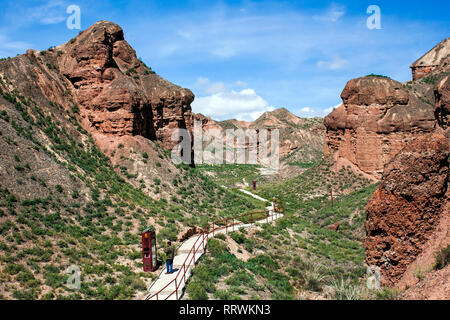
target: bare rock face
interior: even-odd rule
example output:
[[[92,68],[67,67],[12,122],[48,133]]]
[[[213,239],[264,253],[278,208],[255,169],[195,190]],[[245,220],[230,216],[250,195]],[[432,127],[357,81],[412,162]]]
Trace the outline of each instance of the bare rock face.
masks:
[[[400,298],[402,300],[450,300],[450,265],[441,270],[431,272],[425,275],[425,279],[406,290],[402,294]]]
[[[435,111],[436,119],[440,127],[447,131],[447,138],[450,138],[450,129],[449,131],[450,125],[450,77],[447,76],[437,84],[434,91],[435,97]]]
[[[71,82],[68,86],[75,100],[79,104],[84,126],[92,132],[107,135],[139,135],[153,140],[157,139],[161,141],[163,146],[167,148],[173,147],[177,142],[171,140],[172,130],[178,128],[191,128],[191,110],[190,105],[194,98],[193,93],[189,90],[179,87],[159,77],[137,58],[135,52],[124,39],[123,30],[117,25],[111,22],[100,21],[63,46],[57,48],[61,53],[57,58],[57,63],[61,74]]]
[[[291,161],[300,160],[300,158],[305,161],[311,161],[322,156],[322,154],[318,155],[318,151],[322,149],[324,138],[324,128],[322,118],[311,118],[307,119],[296,116],[284,108],[280,108],[273,111],[264,113],[249,125],[250,128],[259,129],[268,129],[275,128],[279,130],[279,136],[280,142],[279,147],[280,159],[290,156]]]
[[[325,131],[321,118],[304,119],[293,114],[284,108],[280,108],[273,111],[263,113],[260,117],[251,122],[233,119],[222,121],[215,121],[201,114],[194,114],[193,119],[202,123],[203,130],[213,130],[221,132],[226,146],[230,148],[234,148],[234,141],[226,141],[226,130],[244,130],[253,129],[260,133],[260,130],[266,130],[279,129],[279,152],[280,160],[290,155],[290,161],[302,160],[303,162],[312,161],[321,158]],[[245,148],[257,148],[257,145],[250,145],[246,143]]]
[[[409,93],[408,89],[401,83],[385,77],[375,76],[369,76],[349,81],[341,95],[343,104],[326,117],[324,121],[326,128],[326,138],[324,150],[325,155],[337,153],[337,157],[345,158],[355,165],[364,172],[379,178],[385,165],[411,140],[421,134],[430,132],[434,129],[435,123],[434,110],[433,106],[422,102],[418,96]]]
[[[450,38],[446,38],[423,56],[411,65],[413,80],[416,80],[426,76],[440,66],[445,60],[449,59],[450,55]]]
[[[408,144],[394,159],[387,164],[382,177],[382,182],[370,200],[367,206],[367,217],[365,225],[367,236],[364,244],[366,251],[366,261],[368,265],[375,265],[380,267],[382,272],[382,283],[391,285],[397,283],[410,264],[419,256],[428,240],[432,237],[434,232],[442,217],[449,214],[448,207],[449,150],[448,141],[442,133],[434,133],[421,136]]]
[[[336,223],[326,226],[327,229],[334,231],[338,231],[340,226],[340,223]]]

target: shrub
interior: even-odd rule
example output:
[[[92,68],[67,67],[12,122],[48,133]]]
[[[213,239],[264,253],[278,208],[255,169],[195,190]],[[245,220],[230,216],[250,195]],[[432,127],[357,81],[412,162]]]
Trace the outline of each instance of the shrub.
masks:
[[[225,234],[220,234],[222,233],[218,234],[215,236],[217,238],[225,241],[226,239],[226,238]]]
[[[244,243],[246,239],[244,235],[241,233],[235,232],[231,232],[230,235],[233,240],[239,244],[240,244]]]
[[[73,199],[77,199],[79,196],[80,195],[78,190],[73,190],[72,193],[72,197]]]
[[[7,122],[9,122],[9,117],[6,111],[4,110],[3,109],[0,113],[0,118],[6,121]]]
[[[73,113],[79,113],[79,108],[77,104],[74,104],[71,108]]]
[[[213,256],[217,256],[223,253],[224,251],[224,246],[216,239],[210,239],[208,242],[208,249],[212,255]]]
[[[396,300],[398,295],[400,294],[400,290],[395,288],[383,288],[385,289],[376,292],[376,296],[378,300]]]
[[[387,76],[381,75],[370,73],[372,74],[367,75],[367,77],[373,77],[384,78],[391,79]]]
[[[195,300],[208,300],[208,296],[204,287],[199,283],[195,282],[192,282],[187,285],[187,288],[186,288],[190,299]]]
[[[33,300],[37,299],[37,293],[35,289],[30,289],[32,290],[24,290],[22,291],[18,290],[14,290],[13,295],[14,298],[20,300]]]
[[[359,291],[357,287],[351,284],[347,284],[343,279],[339,279],[341,280],[332,283],[332,287],[334,291],[334,299],[339,300],[359,300]]]
[[[448,265],[450,261],[450,245],[449,245],[445,248],[441,248],[439,252],[437,253],[435,262],[434,267],[435,270],[439,270],[442,269]]]

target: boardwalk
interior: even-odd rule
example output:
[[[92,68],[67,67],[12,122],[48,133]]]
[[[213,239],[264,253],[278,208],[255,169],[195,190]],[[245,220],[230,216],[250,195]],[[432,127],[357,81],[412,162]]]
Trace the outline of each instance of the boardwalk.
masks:
[[[195,264],[204,253],[207,239],[204,235],[196,235],[184,241],[178,249],[177,254],[174,259],[174,271],[171,275],[166,273],[166,268],[163,269],[156,280],[151,285],[145,299],[156,300],[172,300],[181,299],[184,291],[186,281],[190,277]],[[273,212],[273,204],[267,207],[269,214],[267,218],[253,223],[238,223],[232,227],[224,228],[216,230],[208,237],[212,237],[218,234],[222,234],[243,228],[248,228],[256,224],[260,224],[269,223],[282,217],[282,214]],[[246,190],[241,189],[239,190],[261,201],[270,202]],[[195,256],[193,249],[195,243]],[[175,289],[178,285],[178,290]]]

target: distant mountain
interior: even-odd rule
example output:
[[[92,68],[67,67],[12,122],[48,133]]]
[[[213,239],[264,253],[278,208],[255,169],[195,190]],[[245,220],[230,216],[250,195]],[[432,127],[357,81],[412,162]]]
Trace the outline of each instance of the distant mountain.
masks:
[[[203,128],[213,128],[222,130],[231,129],[278,129],[280,141],[280,160],[287,162],[309,162],[314,161],[322,157],[322,153],[325,134],[325,129],[322,118],[301,118],[293,114],[285,108],[280,108],[273,111],[266,112],[254,121],[250,122],[233,119],[222,121],[215,121],[209,117],[200,114],[194,115],[195,119],[203,121]]]

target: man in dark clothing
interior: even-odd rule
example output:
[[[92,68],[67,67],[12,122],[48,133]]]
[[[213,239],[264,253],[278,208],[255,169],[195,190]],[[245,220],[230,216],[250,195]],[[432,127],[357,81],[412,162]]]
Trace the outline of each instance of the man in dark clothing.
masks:
[[[175,254],[175,248],[176,247],[172,246],[171,241],[168,241],[167,246],[166,250],[165,248],[166,258],[166,269],[168,274],[173,272],[173,261]]]

